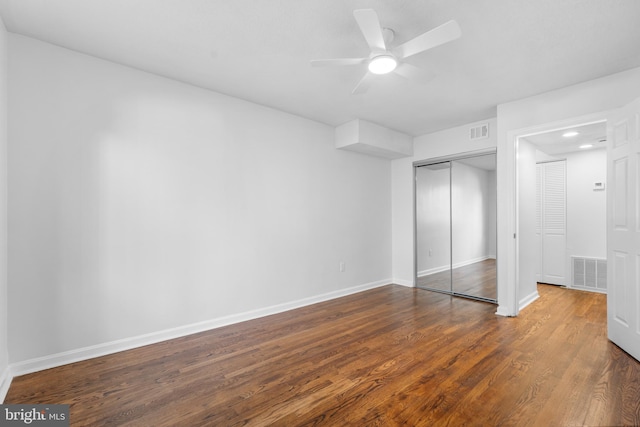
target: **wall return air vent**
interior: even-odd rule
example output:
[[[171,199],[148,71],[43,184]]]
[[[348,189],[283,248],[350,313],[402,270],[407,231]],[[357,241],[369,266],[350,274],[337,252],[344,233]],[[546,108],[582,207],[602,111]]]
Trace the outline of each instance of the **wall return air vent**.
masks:
[[[469,136],[470,140],[476,140],[487,139],[489,136],[489,123],[484,123],[470,128],[469,132]]]
[[[607,259],[579,257],[572,256],[572,288],[587,290],[606,293],[607,289]]]

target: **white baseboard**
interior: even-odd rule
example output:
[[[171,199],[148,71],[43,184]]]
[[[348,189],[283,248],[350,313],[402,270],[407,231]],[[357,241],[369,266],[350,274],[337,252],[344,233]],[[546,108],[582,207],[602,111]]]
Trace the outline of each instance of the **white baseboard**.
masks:
[[[246,312],[222,317],[156,332],[72,350],[14,363],[9,366],[10,373],[14,376],[18,376],[72,363],[136,348],[217,328],[282,312],[333,299],[391,284],[391,278],[353,287],[330,292],[311,297]]]
[[[391,283],[407,287],[415,287],[415,286],[412,280],[397,279],[393,279]]]
[[[505,305],[499,305],[497,309],[495,314],[499,316],[508,317],[516,317],[515,313],[514,313],[508,309],[510,308],[503,306]]]
[[[0,375],[0,404],[4,403],[5,398],[9,389],[13,377],[10,370],[9,366],[7,366],[4,371]]]
[[[520,311],[539,298],[539,294],[537,290],[535,291],[529,295],[521,299],[519,303],[519,311]]]

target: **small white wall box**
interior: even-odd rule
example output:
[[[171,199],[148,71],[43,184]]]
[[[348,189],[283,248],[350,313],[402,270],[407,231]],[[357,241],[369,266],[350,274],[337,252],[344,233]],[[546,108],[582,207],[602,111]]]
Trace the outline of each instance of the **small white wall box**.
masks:
[[[603,182],[595,182],[593,186],[593,190],[595,191],[604,190],[605,188],[605,183]]]

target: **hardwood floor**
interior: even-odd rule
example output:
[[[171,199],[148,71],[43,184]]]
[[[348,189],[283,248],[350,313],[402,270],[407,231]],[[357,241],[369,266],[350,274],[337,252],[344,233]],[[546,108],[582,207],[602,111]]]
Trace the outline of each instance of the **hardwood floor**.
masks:
[[[149,346],[15,378],[4,403],[71,403],[71,425],[184,426],[301,425],[410,426],[511,426],[640,425],[640,364],[606,339],[606,295],[539,285],[540,299],[525,309],[518,318],[496,317],[494,305],[421,290],[392,285],[299,309]]]
[[[432,289],[448,291],[452,289],[454,293],[494,300],[497,300],[496,261],[494,258],[485,260],[443,272],[422,276],[417,278],[416,285],[421,288],[426,289]]]

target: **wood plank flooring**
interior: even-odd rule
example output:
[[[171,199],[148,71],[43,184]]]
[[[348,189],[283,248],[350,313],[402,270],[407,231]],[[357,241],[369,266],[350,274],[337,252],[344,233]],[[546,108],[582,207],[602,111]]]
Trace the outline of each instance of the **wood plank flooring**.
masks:
[[[312,426],[442,426],[571,426],[640,425],[640,364],[606,339],[606,295],[539,285],[540,299],[525,309],[518,318],[496,317],[494,305],[412,288],[392,285],[248,322],[15,378],[4,403],[71,403],[71,426]]]

